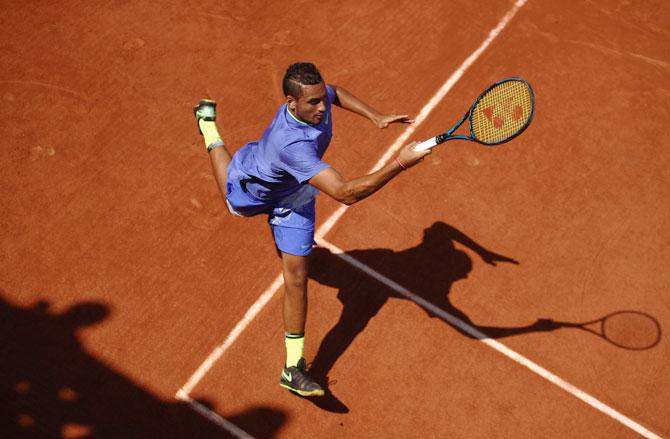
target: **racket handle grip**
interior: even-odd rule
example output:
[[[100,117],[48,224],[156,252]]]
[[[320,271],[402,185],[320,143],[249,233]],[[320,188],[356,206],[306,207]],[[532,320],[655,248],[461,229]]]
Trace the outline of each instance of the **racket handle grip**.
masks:
[[[415,152],[416,151],[421,151],[435,147],[438,143],[437,144],[436,138],[431,138],[420,143],[414,147]]]

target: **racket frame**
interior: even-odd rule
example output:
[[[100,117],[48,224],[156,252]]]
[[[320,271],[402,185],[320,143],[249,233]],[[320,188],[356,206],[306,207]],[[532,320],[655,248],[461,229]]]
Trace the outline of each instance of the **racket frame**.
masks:
[[[629,350],[645,350],[653,348],[660,342],[662,333],[661,327],[658,321],[652,316],[644,312],[631,310],[624,310],[611,313],[603,317],[589,321],[580,323],[553,321],[563,327],[571,327],[585,331],[595,335],[618,347]],[[656,336],[653,342],[643,345],[635,346],[621,343],[607,336],[606,325],[607,320],[620,315],[635,315],[644,317],[655,326],[656,332]],[[589,327],[591,325],[597,326],[598,330],[593,329]]]
[[[496,146],[507,142],[513,139],[526,130],[532,121],[535,110],[535,98],[533,90],[529,82],[522,78],[516,77],[508,77],[493,84],[483,91],[475,100],[469,109],[461,119],[447,131],[432,138],[419,143],[414,149],[419,151],[431,148],[450,140],[468,140],[488,146]],[[519,81],[524,83],[528,88],[531,101],[531,112],[527,121],[522,128],[512,135],[498,142],[485,142],[477,139],[474,134],[472,120],[474,110],[481,99],[492,89],[502,84],[511,81]],[[470,130],[470,135],[452,135],[464,122],[467,118],[469,120]]]

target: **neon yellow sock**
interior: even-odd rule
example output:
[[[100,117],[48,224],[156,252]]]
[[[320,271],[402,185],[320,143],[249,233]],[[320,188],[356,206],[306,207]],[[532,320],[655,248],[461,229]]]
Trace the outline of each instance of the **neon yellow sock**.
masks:
[[[304,348],[304,334],[294,334],[286,333],[285,335],[286,353],[287,351],[286,367],[298,366],[297,365],[299,361],[303,356]]]
[[[205,145],[206,147],[217,141],[221,141],[221,138],[215,123],[214,121],[206,121],[201,119],[199,122],[199,127],[203,134]]]

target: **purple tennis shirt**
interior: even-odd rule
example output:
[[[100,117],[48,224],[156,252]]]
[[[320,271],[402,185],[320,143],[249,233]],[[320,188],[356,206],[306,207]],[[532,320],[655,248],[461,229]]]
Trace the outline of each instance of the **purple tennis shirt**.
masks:
[[[256,214],[271,208],[280,207],[293,208],[306,204],[319,192],[308,184],[309,179],[330,166],[321,160],[332,139],[332,121],[331,106],[336,97],[335,92],[330,86],[326,86],[327,93],[325,114],[319,125],[312,125],[299,121],[290,113],[285,103],[278,109],[272,121],[259,140],[248,143],[236,152],[229,166],[227,185],[228,199],[235,209],[244,214]],[[240,188],[244,195],[240,194]]]

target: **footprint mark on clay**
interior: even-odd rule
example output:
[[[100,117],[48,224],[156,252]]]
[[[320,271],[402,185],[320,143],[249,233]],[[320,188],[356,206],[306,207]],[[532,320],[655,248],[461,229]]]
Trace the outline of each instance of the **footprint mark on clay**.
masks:
[[[52,157],[57,153],[54,148],[50,146],[48,147],[43,147],[38,145],[30,149],[30,161],[36,161],[45,156]]]
[[[272,37],[269,43],[265,43],[260,46],[264,49],[270,49],[277,46],[282,46],[289,47],[295,45],[290,36],[290,30],[283,30],[275,33]]]
[[[133,51],[138,50],[143,47],[146,43],[143,39],[139,38],[134,38],[124,42],[123,46],[125,50],[129,51]]]
[[[203,208],[202,204],[195,198],[191,198],[191,203],[195,208],[199,209],[199,210]]]

